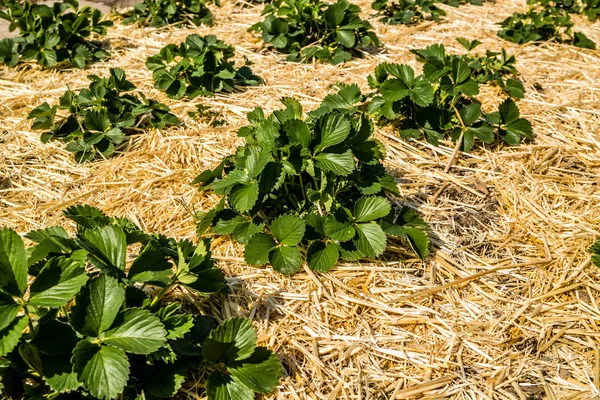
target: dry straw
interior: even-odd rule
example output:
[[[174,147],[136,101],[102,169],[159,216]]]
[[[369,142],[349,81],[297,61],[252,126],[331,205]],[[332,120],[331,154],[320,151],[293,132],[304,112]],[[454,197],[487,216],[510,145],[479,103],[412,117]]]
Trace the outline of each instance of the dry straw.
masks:
[[[34,65],[0,69],[0,226],[10,226],[22,232],[62,222],[61,209],[85,201],[113,215],[128,216],[145,229],[179,237],[194,238],[194,225],[188,209],[207,210],[219,199],[211,193],[200,194],[189,184],[197,172],[215,165],[241,143],[234,131],[245,123],[245,113],[257,106],[276,110],[280,96],[296,96],[308,110],[315,107],[336,81],[355,82],[366,90],[366,77],[380,61],[404,62],[420,68],[408,50],[442,42],[452,52],[461,51],[454,38],[458,36],[484,41],[480,49],[497,50],[503,46],[516,57],[527,95],[519,104],[524,116],[532,120],[538,136],[534,144],[515,147],[481,148],[459,156],[450,172],[443,172],[454,148],[450,142],[440,147],[400,140],[392,129],[377,128],[377,135],[388,146],[386,165],[399,180],[403,197],[396,201],[417,207],[432,226],[437,252],[422,263],[394,242],[385,260],[341,265],[330,273],[317,275],[307,270],[291,278],[243,264],[241,247],[224,237],[214,241],[215,253],[230,282],[231,294],[197,307],[212,309],[220,319],[238,315],[250,317],[258,328],[261,342],[279,352],[286,374],[273,399],[591,399],[600,397],[600,276],[584,251],[600,233],[600,52],[553,44],[518,46],[498,39],[496,23],[526,4],[504,0],[493,4],[448,8],[448,16],[439,23],[425,23],[416,27],[388,26],[372,21],[386,49],[340,66],[286,63],[283,56],[262,48],[261,40],[245,30],[259,19],[262,7],[229,1],[214,10],[216,26],[193,29],[142,29],[118,25],[108,33],[114,58],[85,70],[45,71]],[[25,115],[43,101],[55,102],[64,89],[85,87],[88,73],[106,75],[110,67],[123,67],[131,80],[149,94],[166,102],[185,122],[184,126],[134,137],[123,154],[106,161],[77,165],[59,142],[43,146]],[[167,43],[177,43],[193,32],[213,34],[234,45],[240,63],[245,55],[268,84],[229,96],[172,101],[154,89],[143,60]],[[184,116],[199,102],[222,114],[229,125],[218,129]],[[600,44],[600,24],[575,17],[577,28]],[[481,95],[485,108],[499,103],[498,91],[492,87]],[[198,399],[196,385],[187,388],[182,398]],[[361,0],[365,18],[371,14],[370,3]],[[194,303],[189,293],[176,293]]]

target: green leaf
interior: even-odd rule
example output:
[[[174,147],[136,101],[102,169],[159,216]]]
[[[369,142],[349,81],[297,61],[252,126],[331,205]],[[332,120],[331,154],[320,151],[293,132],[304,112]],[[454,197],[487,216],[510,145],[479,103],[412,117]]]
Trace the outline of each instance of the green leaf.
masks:
[[[320,153],[314,157],[317,166],[323,170],[328,172],[332,172],[337,175],[342,176],[350,175],[355,170],[355,160],[351,150],[346,150],[345,152],[340,154],[330,153]]]
[[[248,172],[248,176],[255,177],[260,174],[268,163],[272,159],[270,151],[266,149],[256,146],[248,146],[247,149],[248,154],[246,158],[246,168]]]
[[[430,105],[434,99],[434,90],[430,83],[426,80],[419,80],[412,89],[410,93],[411,99],[417,104],[423,107]]]
[[[326,148],[336,145],[344,141],[349,135],[351,127],[350,122],[344,115],[336,113],[330,113],[320,120],[318,124],[320,132],[320,142],[317,148],[317,151],[321,151]]]
[[[82,340],[78,344],[73,352],[72,362],[73,368],[84,387],[93,397],[100,399],[113,399],[123,392],[129,376],[129,361],[124,351],[114,347],[93,344],[86,340]]]
[[[428,245],[429,247],[429,238],[423,230],[415,228],[405,227],[404,229],[411,247],[415,252],[421,259],[425,259],[429,254]]]
[[[167,333],[161,321],[149,311],[141,309],[129,309],[124,312],[123,321],[121,324],[105,333],[102,339],[104,343],[110,344],[123,350],[129,353],[140,354],[148,354],[157,350],[165,343]]]
[[[399,79],[388,79],[381,85],[380,89],[380,93],[384,96],[385,100],[389,102],[393,102],[398,101],[408,96],[410,92],[409,88]]]
[[[35,345],[44,353],[52,355],[71,354],[74,348],[79,340],[75,331],[68,323],[55,319],[50,319],[48,320],[44,320],[38,325],[36,337],[34,338],[33,343]]]
[[[349,30],[341,29],[336,32],[335,41],[339,43],[348,48],[353,48],[356,42],[355,38],[355,34],[353,30]]]
[[[368,223],[364,224],[360,224],[354,225],[358,234],[358,238],[353,241],[358,250],[365,254],[365,256],[374,258],[382,254],[385,249],[387,238],[380,225],[372,223]]]
[[[77,390],[81,385],[77,377],[77,373],[73,371],[73,367],[70,361],[71,355],[69,354],[51,357],[46,359],[43,365],[44,372],[43,379],[53,391],[60,392],[67,392]]]
[[[18,343],[22,335],[24,330],[28,323],[29,319],[27,315],[23,315],[13,320],[7,327],[0,331],[0,357],[3,357],[10,353]]]
[[[23,296],[27,288],[27,257],[26,252],[22,238],[13,230],[8,228],[2,228],[0,231],[0,289],[12,295],[19,297]]]
[[[269,262],[275,270],[285,275],[292,275],[300,269],[302,262],[302,256],[298,247],[282,246],[274,249],[269,256]]]
[[[86,283],[89,278],[86,272],[84,260],[61,257],[57,257],[49,260],[41,270],[30,288],[30,295],[29,304],[38,307],[48,307],[55,308],[62,307],[75,296]]]
[[[388,215],[391,211],[391,203],[384,197],[377,196],[375,197],[363,197],[359,199],[354,208],[354,215],[356,222],[366,222],[378,219]]]
[[[253,391],[242,384],[233,380],[234,379],[230,376],[217,371],[211,374],[206,381],[206,390],[208,397],[212,400],[254,400],[255,396]]]
[[[278,242],[290,246],[296,246],[302,239],[305,233],[306,225],[302,219],[293,215],[282,215],[272,221],[271,228],[272,233]]]
[[[85,322],[84,333],[88,334],[91,336],[96,336],[110,328],[121,307],[124,300],[124,290],[119,284],[117,280],[105,274],[100,275],[89,283],[89,298],[86,305],[85,312]],[[81,300],[86,300],[84,295]],[[76,297],[76,303],[78,302]]]
[[[126,262],[126,255],[127,247],[126,236],[122,228],[116,225],[109,225],[101,227],[87,230],[82,234],[84,241],[81,242],[82,247],[89,251],[105,268],[120,271],[124,271]]]
[[[6,328],[10,323],[14,321],[22,307],[16,303],[12,297],[0,292],[0,331]]]
[[[269,253],[275,248],[276,244],[272,237],[264,233],[258,233],[251,238],[245,247],[244,254],[244,258],[249,265],[263,265],[269,262]]]
[[[234,362],[246,359],[254,353],[257,339],[256,332],[250,320],[243,318],[231,318],[220,324],[217,328],[212,330],[202,345],[202,349],[205,360],[215,364],[223,362],[227,365]]]
[[[337,220],[332,216],[327,218],[324,226],[326,235],[332,239],[341,242],[349,241],[355,236],[356,232],[351,221],[346,221],[342,222]]]
[[[464,125],[469,126],[478,120],[481,115],[481,104],[477,102],[468,105],[461,108],[459,112]]]
[[[278,385],[282,370],[281,363],[276,355],[264,347],[257,347],[251,357],[234,366],[229,367],[228,371],[232,376],[234,381],[239,382],[248,388],[255,392],[262,393],[268,393],[274,390]]]
[[[169,282],[170,278],[173,273],[172,269],[172,265],[166,258],[166,256],[157,240],[151,240],[148,243],[136,258],[131,265],[128,272],[128,278],[135,282],[159,282],[165,284]]]
[[[230,195],[230,200],[233,207],[239,212],[246,212],[252,209],[258,199],[259,191],[259,187],[258,182],[254,182],[247,185],[240,185],[236,187],[232,191]]]
[[[332,243],[326,244],[321,241],[313,241],[307,251],[307,255],[306,257],[310,268],[318,272],[327,272],[333,268],[338,260],[339,256],[339,252],[336,244]]]

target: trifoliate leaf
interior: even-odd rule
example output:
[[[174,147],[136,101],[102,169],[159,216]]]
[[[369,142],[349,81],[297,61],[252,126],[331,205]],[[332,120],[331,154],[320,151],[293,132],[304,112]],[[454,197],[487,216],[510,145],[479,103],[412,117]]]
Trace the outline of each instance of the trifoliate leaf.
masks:
[[[217,328],[212,330],[202,345],[202,349],[204,357],[207,361],[217,364],[223,362],[227,365],[236,361],[245,360],[253,354],[256,348],[256,332],[250,320],[242,318],[231,318],[221,323]]]
[[[128,272],[128,277],[131,281],[138,282],[158,282],[164,284],[168,284],[170,278],[173,273],[172,268],[172,264],[168,261],[164,252],[157,240],[150,240],[132,263]]]
[[[293,215],[283,215],[273,220],[271,227],[271,232],[278,242],[290,246],[296,246],[302,239],[305,233],[306,225],[302,219]]]
[[[368,257],[376,257],[382,254],[385,249],[386,243],[386,236],[379,224],[371,223],[364,224],[360,224],[354,225],[358,234],[358,238],[354,240],[354,243],[358,249]]]
[[[354,217],[357,222],[366,222],[378,219],[388,215],[391,211],[391,203],[384,197],[377,196],[375,197],[363,197],[359,199],[354,208]]]
[[[318,272],[327,272],[333,268],[338,260],[339,256],[339,252],[336,244],[332,243],[326,244],[321,241],[313,241],[307,251],[307,255],[306,257],[310,268]]]
[[[295,273],[300,269],[302,262],[302,257],[300,251],[296,246],[292,247],[288,246],[282,246],[274,249],[269,255],[269,261],[272,267],[277,271],[285,275],[291,275]]]
[[[4,290],[5,292],[15,296],[20,297],[24,294],[27,288],[27,256],[23,241],[19,235],[13,230],[8,228],[2,228],[0,231],[0,289]]]
[[[127,382],[129,374],[129,361],[124,351],[115,347],[93,344],[86,340],[82,340],[75,348],[72,359],[73,369],[77,374],[78,378],[83,384],[84,388],[94,397],[100,399],[113,399],[122,393]]]
[[[133,308],[126,310],[123,315],[123,322],[116,327],[106,332],[103,336],[102,341],[119,348],[129,353],[140,354],[148,354],[154,352],[165,343],[167,333],[163,325],[159,319],[150,312],[146,310]]]
[[[263,233],[258,233],[250,239],[245,247],[244,254],[244,258],[248,264],[257,266],[265,264],[269,262],[269,253],[275,248],[276,244],[272,237]]]

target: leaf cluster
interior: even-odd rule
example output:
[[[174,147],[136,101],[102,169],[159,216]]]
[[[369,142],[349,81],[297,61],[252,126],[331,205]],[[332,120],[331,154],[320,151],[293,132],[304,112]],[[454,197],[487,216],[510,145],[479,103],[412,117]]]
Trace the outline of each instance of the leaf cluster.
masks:
[[[25,236],[36,244],[28,249],[19,235],[9,228],[0,229],[0,372],[4,395],[10,398],[59,398],[63,392],[76,399],[158,399],[173,397],[192,373],[198,373],[206,379],[206,391],[210,399],[252,398],[254,392],[269,392],[277,386],[281,368],[278,358],[267,349],[256,346],[256,334],[249,320],[238,318],[230,319],[219,325],[210,317],[183,312],[180,304],[161,302],[166,292],[180,285],[204,295],[225,290],[224,273],[213,264],[207,241],[201,241],[197,246],[186,240],[180,241],[157,234],[146,234],[128,219],[108,217],[96,208],[84,205],[67,208],[65,216],[77,223],[77,234],[72,238],[62,226],[33,231]],[[227,396],[235,391],[244,397]]]
[[[383,16],[382,22],[389,24],[415,24],[427,20],[439,21],[440,17],[446,15],[445,11],[436,6],[437,0],[377,0],[372,3],[372,8],[378,12],[378,15]]]
[[[192,25],[196,26],[205,25],[212,26],[213,22],[213,16],[205,0],[144,0],[137,4],[131,9],[119,15],[124,17],[123,24],[130,24],[137,23],[142,26],[161,27],[168,25]]]
[[[534,139],[530,122],[520,116],[519,109],[513,100],[508,98],[499,107],[498,112],[486,113],[482,111],[481,104],[475,97],[479,92],[480,80],[485,80],[489,73],[480,64],[480,60],[462,56],[446,56],[443,45],[433,45],[425,49],[414,51],[424,63],[422,75],[416,75],[413,69],[407,65],[385,63],[377,66],[374,75],[368,77],[369,84],[376,91],[368,110],[383,122],[391,122],[397,126],[403,138],[417,138],[424,136],[428,142],[437,145],[441,139],[449,137],[455,142],[460,140],[463,151],[468,151],[474,146],[475,138],[489,144],[501,139],[510,145],[517,145],[524,139]]]
[[[75,153],[75,159],[80,163],[99,157],[107,157],[113,154],[116,146],[124,142],[127,135],[142,132],[149,126],[161,129],[169,125],[176,125],[179,121],[166,105],[155,100],[148,99],[140,92],[131,92],[137,88],[127,79],[123,70],[113,67],[108,78],[101,78],[95,75],[88,76],[91,81],[88,89],[82,89],[77,92],[67,90],[60,98],[58,105],[51,106],[46,102],[31,111],[28,118],[35,120],[31,128],[35,130],[43,129],[47,131],[42,134],[41,140],[45,143],[51,140],[59,140],[67,143],[66,150]],[[56,115],[58,110],[66,110],[65,116]]]
[[[24,60],[35,60],[41,65],[49,68],[63,62],[68,61],[77,68],[83,68],[90,62],[104,59],[109,55],[98,42],[89,39],[93,35],[103,36],[106,32],[107,28],[113,25],[112,21],[102,19],[103,15],[99,10],[86,7],[79,9],[77,0],[67,0],[55,3],[52,7],[44,4],[32,4],[29,0],[25,0],[22,4],[11,2],[6,10],[0,12],[0,18],[10,22],[9,28],[11,32],[18,28],[21,35],[15,38],[7,38],[0,40],[0,62],[12,67]]]
[[[336,64],[349,60],[354,57],[362,57],[361,48],[379,45],[379,40],[369,22],[360,18],[360,7],[350,3],[346,0],[339,0],[335,3],[327,3],[320,0],[278,0],[272,4],[267,5],[263,12],[264,20],[254,25],[250,30],[262,32],[263,41],[269,44],[279,51],[288,54],[288,61],[307,62],[315,58]]]
[[[170,44],[162,48],[158,54],[148,58],[145,65],[152,71],[156,89],[164,91],[172,98],[178,99],[184,96],[193,98],[201,95],[205,96],[220,92],[225,92],[229,93],[242,86],[257,86],[263,82],[261,78],[253,74],[247,63],[240,68],[236,68],[232,59],[234,55],[234,48],[213,35],[202,36],[194,34],[187,37],[185,41],[178,45]]]
[[[591,258],[594,265],[600,268],[600,240],[598,240],[587,250],[592,254]]]
[[[531,6],[528,11],[524,13],[516,12],[500,23],[502,29],[498,32],[498,36],[506,40],[519,44],[538,41],[554,41],[558,43],[562,43],[571,44],[577,47],[595,49],[596,44],[581,32],[573,32],[573,23],[568,13],[562,9],[544,8],[538,10]]]
[[[595,21],[600,13],[600,0],[529,0],[527,3],[541,6],[545,9],[554,10],[563,10],[569,13],[584,14],[588,17],[590,21]]]
[[[267,116],[261,108],[257,108],[247,115],[251,125],[240,129],[237,134],[244,138],[246,143],[213,170],[204,171],[194,182],[223,196],[221,202],[207,213],[199,215],[198,235],[210,227],[217,234],[233,236],[236,241],[245,245],[244,258],[251,265],[270,264],[275,270],[288,275],[297,272],[305,259],[311,269],[321,272],[329,271],[339,259],[350,260],[380,256],[386,247],[387,235],[397,236],[406,240],[420,257],[426,257],[428,250],[427,224],[409,207],[394,208],[384,193],[398,194],[397,184],[381,163],[384,153],[383,145],[373,138],[373,124],[366,114],[358,111],[355,104],[364,98],[355,84],[325,98],[321,107],[304,118],[302,106],[295,100],[288,97],[281,100],[286,107]]]

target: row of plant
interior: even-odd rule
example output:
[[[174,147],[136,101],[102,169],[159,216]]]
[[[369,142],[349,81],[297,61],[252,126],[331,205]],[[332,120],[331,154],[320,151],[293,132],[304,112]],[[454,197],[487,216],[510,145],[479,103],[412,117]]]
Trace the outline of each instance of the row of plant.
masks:
[[[253,398],[255,392],[268,393],[278,385],[282,369],[279,359],[270,350],[256,345],[257,337],[251,321],[235,317],[219,323],[209,315],[192,315],[176,298],[175,292],[191,291],[202,298],[226,290],[224,275],[211,258],[210,241],[202,240],[199,244],[144,232],[128,219],[108,217],[96,208],[84,205],[69,207],[63,214],[77,225],[76,236],[71,236],[61,225],[33,231],[24,236],[35,244],[27,249],[23,240],[13,229],[0,228],[0,373],[0,393],[11,399],[148,399],[173,398],[185,385],[201,383],[210,399],[233,400]]]
[[[369,22],[360,18],[360,8],[345,0],[329,3],[318,0],[276,0],[271,4],[266,4],[263,13],[264,19],[251,27],[249,31],[260,32],[265,43],[286,54],[289,61],[307,62],[314,59],[323,60],[336,64],[358,57],[380,45],[378,38]],[[10,21],[10,30],[20,29],[20,37],[0,40],[0,61],[12,67],[24,60],[35,60],[44,67],[54,67],[66,61],[79,68],[84,68],[87,63],[105,58],[109,55],[102,43],[91,40],[92,36],[101,37],[113,21],[103,20],[100,11],[86,7],[79,9],[77,0],[55,3],[53,7],[42,4],[32,4],[27,0],[22,4],[13,1],[5,11],[0,11],[0,18]],[[595,48],[595,44],[582,33],[572,31],[573,25],[568,12],[585,13],[592,21],[600,7],[595,0],[586,0],[582,3],[572,2],[568,4],[547,0],[535,0],[526,13],[516,13],[501,22],[500,37],[516,43],[553,40],[560,43],[571,43],[578,47]],[[158,27],[170,24],[211,24],[212,16],[203,0],[144,0],[122,15],[124,22]],[[386,23],[410,24],[426,19],[438,20],[444,13],[433,0],[377,0],[372,4]],[[198,43],[187,43],[177,48],[170,46],[161,52],[159,61],[168,60],[197,51]],[[257,81],[249,69],[242,68],[236,75],[222,78],[244,80],[251,82]],[[165,77],[163,85],[170,85],[175,81],[155,62],[150,69],[157,69]],[[226,45],[212,42],[203,45],[227,52],[234,52]],[[181,86],[176,83],[170,89],[177,96],[182,96],[176,89]],[[173,72],[191,67],[178,65]],[[444,2],[456,6],[458,2]]]

